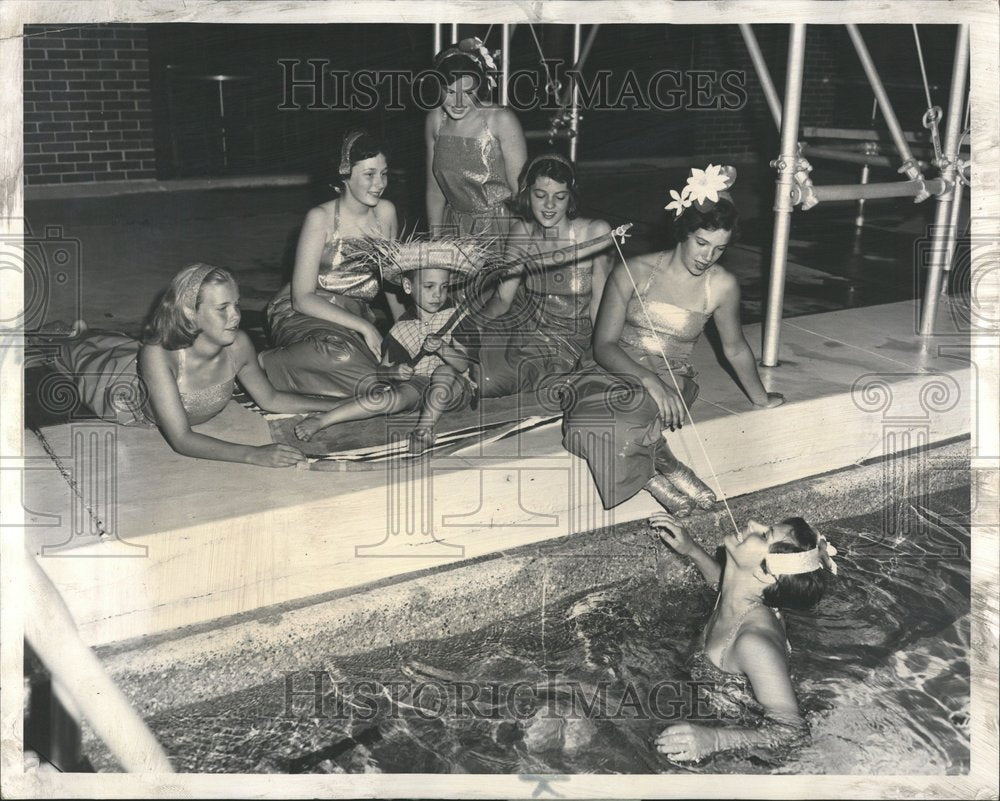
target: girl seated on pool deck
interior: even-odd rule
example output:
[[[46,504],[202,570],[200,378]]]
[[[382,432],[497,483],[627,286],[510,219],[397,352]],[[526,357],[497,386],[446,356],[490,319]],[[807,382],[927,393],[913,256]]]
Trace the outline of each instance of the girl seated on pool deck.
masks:
[[[467,317],[459,320],[452,330],[446,330],[456,313],[449,300],[449,285],[458,277],[471,275],[479,269],[483,252],[476,244],[449,241],[379,244],[379,264],[384,282],[401,285],[412,301],[412,306],[393,326],[384,341],[381,368],[370,381],[358,384],[354,397],[341,401],[330,411],[309,416],[295,426],[295,433],[301,440],[308,440],[318,431],[334,424],[420,409],[419,421],[409,438],[409,452],[421,453],[435,442],[435,426],[445,411],[460,408],[470,402],[473,396],[473,387],[468,375],[471,354],[478,332]]]
[[[691,679],[698,683],[698,693],[716,715],[737,725],[715,726],[686,722],[667,726],[655,741],[656,749],[674,761],[700,760],[716,752],[795,747],[808,738],[808,727],[799,710],[789,672],[788,657],[791,651],[779,609],[809,609],[821,600],[828,580],[827,571],[836,574],[835,549],[801,518],[795,517],[767,526],[752,520],[741,530],[727,535],[723,541],[726,556],[724,566],[711,557],[670,513],[659,513],[648,519],[665,543],[694,562],[707,583],[720,589],[716,604],[688,663]]]

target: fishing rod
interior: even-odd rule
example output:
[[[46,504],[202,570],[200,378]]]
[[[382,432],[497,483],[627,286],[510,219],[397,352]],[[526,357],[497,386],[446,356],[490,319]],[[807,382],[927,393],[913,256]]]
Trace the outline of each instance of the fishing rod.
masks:
[[[573,243],[564,247],[542,254],[538,258],[528,257],[529,266],[513,270],[507,262],[501,262],[486,268],[478,275],[478,293],[467,293],[465,298],[456,306],[452,315],[433,336],[444,337],[452,333],[462,321],[473,312],[473,298],[483,296],[487,282],[496,279],[503,280],[520,275],[528,270],[541,271],[557,266],[563,266],[562,256],[576,254],[578,259],[591,256],[603,250],[594,246],[616,244],[619,238],[623,244],[633,223],[625,223],[606,233],[581,243]],[[415,367],[422,359],[432,354],[422,346],[418,353],[409,359],[407,364]],[[580,253],[590,248],[596,248],[588,253]],[[480,310],[485,307],[485,302]]]

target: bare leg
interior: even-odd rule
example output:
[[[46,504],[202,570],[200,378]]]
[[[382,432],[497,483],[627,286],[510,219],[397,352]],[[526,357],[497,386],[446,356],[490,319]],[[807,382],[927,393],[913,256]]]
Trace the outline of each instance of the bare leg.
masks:
[[[434,371],[424,396],[424,400],[416,428],[410,433],[409,444],[410,453],[420,454],[434,443],[436,426],[444,412],[456,404],[460,374],[451,365],[443,364]]]
[[[346,399],[329,411],[308,416],[295,426],[295,432],[298,439],[309,440],[317,431],[338,423],[368,419],[376,416],[393,414],[414,409],[420,402],[421,397],[417,388],[405,382],[389,384],[384,392],[362,399],[356,398]]]

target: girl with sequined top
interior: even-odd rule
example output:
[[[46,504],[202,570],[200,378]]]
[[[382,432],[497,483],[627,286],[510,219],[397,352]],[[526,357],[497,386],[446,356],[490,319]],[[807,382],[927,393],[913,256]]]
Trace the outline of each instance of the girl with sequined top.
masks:
[[[580,356],[589,348],[598,307],[611,263],[611,228],[605,220],[578,217],[578,192],[575,168],[566,158],[556,153],[545,153],[531,160],[521,173],[518,192],[512,204],[518,217],[512,225],[504,257],[513,265],[481,313],[497,336],[492,341],[485,337],[480,347],[479,392],[484,397],[497,397],[554,386],[574,369]]]
[[[257,404],[268,412],[301,413],[329,410],[333,402],[276,390],[259,367],[254,347],[247,334],[239,329],[240,315],[238,287],[227,270],[197,263],[178,272],[162,296],[140,342],[122,334],[89,331],[81,320],[72,339],[61,346],[54,365],[73,378],[80,399],[103,419],[123,425],[156,426],[175,451],[186,456],[275,467],[291,467],[306,459],[297,448],[281,444],[254,446],[224,441],[192,429],[218,415],[231,401],[236,378]]]
[[[378,275],[359,265],[355,251],[366,238],[391,240],[397,237],[398,224],[394,204],[382,196],[387,184],[388,170],[384,145],[364,131],[353,131],[343,138],[338,169],[342,187],[339,197],[313,208],[306,216],[299,239],[291,283],[282,288],[268,305],[267,316],[273,348],[260,354],[260,363],[274,386],[284,390],[339,398],[352,397],[358,384],[377,370],[382,346],[382,335],[376,326],[372,305],[382,291]],[[391,293],[385,296],[396,318],[404,309]]]
[[[607,279],[596,320],[591,351],[582,358],[578,371],[563,393],[563,446],[587,461],[605,508],[615,507],[644,489],[676,516],[688,515],[696,505],[709,510],[716,501],[714,494],[691,470],[673,455],[662,433],[681,427],[698,390],[690,357],[708,319],[715,319],[724,355],[755,408],[770,408],[784,403],[781,395],[765,391],[740,322],[738,280],[718,264],[738,227],[738,213],[726,189],[735,179],[735,170],[709,165],[708,171],[696,170],[676,204],[680,212],[673,221],[677,244],[674,249],[642,256],[615,267]],[[708,182],[708,196],[700,200],[689,194],[690,181]]]
[[[809,736],[808,727],[801,716],[789,672],[788,659],[791,651],[779,609],[806,610],[820,601],[827,587],[828,572],[836,574],[835,548],[797,516],[766,526],[752,520],[742,529],[724,537],[725,566],[713,559],[671,514],[660,513],[650,518],[650,524],[670,548],[693,561],[707,583],[720,591],[714,609],[686,666],[701,698],[718,718],[731,724],[710,726],[702,723],[681,722],[667,727],[656,739],[655,748],[674,761],[700,760],[716,752],[788,749],[802,745]]]
[[[470,38],[448,47],[435,57],[434,66],[442,88],[442,98],[439,106],[428,113],[425,125],[427,163],[426,184],[426,210],[432,234],[480,237],[502,241],[506,238],[510,224],[510,212],[505,202],[517,192],[519,175],[526,159],[526,143],[521,126],[513,112],[489,101],[489,91],[495,83],[493,59],[478,39]]]

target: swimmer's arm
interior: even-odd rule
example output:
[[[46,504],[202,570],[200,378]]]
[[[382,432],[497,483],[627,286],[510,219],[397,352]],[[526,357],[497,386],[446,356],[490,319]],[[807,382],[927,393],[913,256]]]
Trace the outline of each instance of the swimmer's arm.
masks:
[[[721,567],[718,562],[699,545],[695,543],[694,548],[688,555],[692,560],[702,575],[707,585],[711,587],[717,588],[721,577],[722,571]]]
[[[650,525],[657,530],[661,539],[676,552],[691,559],[702,575],[707,584],[717,589],[722,573],[722,569],[719,563],[711,556],[691,537],[686,528],[678,520],[668,513],[660,511],[649,518]]]
[[[810,736],[808,727],[800,713],[790,677],[785,645],[774,632],[750,629],[737,638],[732,651],[738,669],[745,673],[750,681],[754,695],[765,711],[766,718],[759,728],[739,727],[718,729],[718,750],[742,750],[754,748],[787,748],[799,745]]]
[[[784,650],[772,635],[752,630],[739,637],[733,648],[741,669],[749,678],[755,695],[766,711],[766,716],[760,726],[710,727],[695,723],[685,722],[667,727],[657,738],[655,745],[660,752],[677,761],[699,760],[717,752],[788,749],[800,746],[809,739],[808,726],[799,713],[789,676]]]
[[[271,383],[259,365],[255,350],[247,334],[240,330],[232,347],[237,371],[237,377],[243,387],[264,411],[280,413],[302,413],[327,411],[339,402],[335,399],[310,397],[291,392],[277,390]]]

